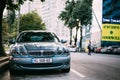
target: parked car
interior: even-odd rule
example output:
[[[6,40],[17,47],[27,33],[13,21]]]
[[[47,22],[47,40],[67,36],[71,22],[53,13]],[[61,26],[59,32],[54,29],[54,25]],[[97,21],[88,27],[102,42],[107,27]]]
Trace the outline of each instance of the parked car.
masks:
[[[115,53],[119,53],[119,46],[113,45],[114,46],[103,47],[101,50],[102,53],[108,53],[110,54],[113,53],[111,54]]]
[[[107,53],[107,47],[102,47],[101,49],[101,53]]]
[[[38,31],[34,30],[32,31],[24,31],[20,33],[15,41],[13,40],[12,40],[9,42],[13,44],[12,47],[10,49],[10,62],[9,60],[10,66],[10,72],[12,72],[18,70],[38,70],[59,69],[63,71],[64,72],[69,72],[70,70],[70,53],[67,47],[62,44],[59,39],[54,33],[46,31]]]
[[[102,47],[99,47],[95,48],[94,52],[99,53],[101,52]]]
[[[113,50],[113,53],[118,54],[120,54],[120,47],[116,48]]]
[[[119,46],[115,45],[116,46],[110,46],[107,48],[107,52],[110,53],[118,53],[119,51]]]
[[[69,44],[68,48],[70,52],[76,52],[77,48],[76,46],[70,45]]]

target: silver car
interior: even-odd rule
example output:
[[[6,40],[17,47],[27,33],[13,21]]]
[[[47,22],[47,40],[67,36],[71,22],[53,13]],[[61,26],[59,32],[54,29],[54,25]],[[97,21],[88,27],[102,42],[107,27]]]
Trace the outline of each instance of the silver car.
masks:
[[[11,72],[17,70],[44,70],[59,69],[63,71],[64,72],[69,72],[70,70],[70,54],[68,49],[62,43],[54,33],[46,31],[22,31],[18,36],[16,40],[11,40],[10,43],[12,43],[12,47],[10,49],[10,62],[9,60],[10,66],[10,70]]]

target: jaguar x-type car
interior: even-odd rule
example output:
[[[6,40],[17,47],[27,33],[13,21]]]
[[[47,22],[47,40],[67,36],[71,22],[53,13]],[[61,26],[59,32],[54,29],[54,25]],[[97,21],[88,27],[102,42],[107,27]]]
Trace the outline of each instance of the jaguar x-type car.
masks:
[[[20,33],[16,39],[17,40],[12,40],[9,42],[13,44],[12,45],[10,48],[10,62],[9,60],[10,66],[10,71],[23,70],[40,70],[57,69],[57,70],[59,69],[64,72],[69,72],[70,70],[70,54],[68,49],[62,43],[54,33],[46,31],[38,31],[35,30],[31,31],[24,31]]]

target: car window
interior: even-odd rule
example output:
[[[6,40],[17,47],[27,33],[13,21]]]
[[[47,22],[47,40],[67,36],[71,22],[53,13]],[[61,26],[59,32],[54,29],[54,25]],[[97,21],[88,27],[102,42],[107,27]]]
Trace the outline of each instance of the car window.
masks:
[[[17,41],[18,42],[52,42],[56,41],[56,37],[49,32],[25,32],[27,33],[22,33],[19,37]]]

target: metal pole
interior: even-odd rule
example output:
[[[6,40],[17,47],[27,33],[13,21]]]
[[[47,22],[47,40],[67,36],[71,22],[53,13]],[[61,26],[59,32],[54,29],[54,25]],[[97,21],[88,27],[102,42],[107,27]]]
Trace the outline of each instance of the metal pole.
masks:
[[[99,27],[101,35],[100,38],[100,43],[102,39],[102,30],[98,20],[93,8],[92,7],[93,15],[94,15]],[[100,45],[101,47],[101,42]]]
[[[98,20],[93,8],[92,7],[93,15],[94,15],[99,27],[99,28],[102,33],[102,30]]]
[[[29,0],[28,5],[28,13],[30,13],[30,5],[31,5]]]

